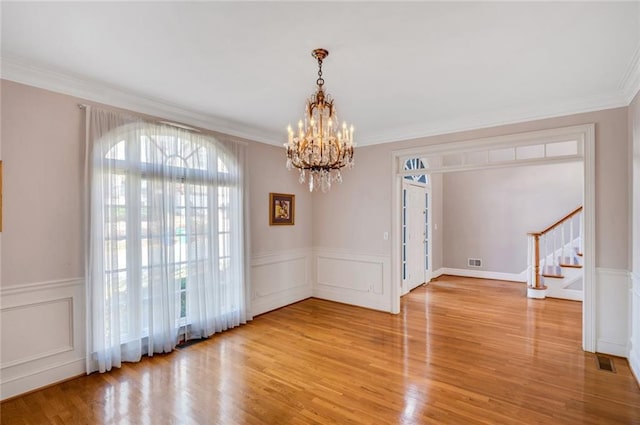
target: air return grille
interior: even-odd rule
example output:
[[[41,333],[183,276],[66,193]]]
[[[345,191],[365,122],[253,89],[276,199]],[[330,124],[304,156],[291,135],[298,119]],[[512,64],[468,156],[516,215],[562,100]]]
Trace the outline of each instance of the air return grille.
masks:
[[[482,261],[483,260],[479,259],[468,258],[468,266],[471,267],[481,267],[482,265]]]

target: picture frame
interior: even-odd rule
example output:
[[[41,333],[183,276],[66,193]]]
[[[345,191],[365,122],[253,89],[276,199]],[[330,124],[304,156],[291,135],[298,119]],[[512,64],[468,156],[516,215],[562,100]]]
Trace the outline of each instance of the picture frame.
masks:
[[[295,194],[269,193],[269,225],[294,225],[295,213]]]

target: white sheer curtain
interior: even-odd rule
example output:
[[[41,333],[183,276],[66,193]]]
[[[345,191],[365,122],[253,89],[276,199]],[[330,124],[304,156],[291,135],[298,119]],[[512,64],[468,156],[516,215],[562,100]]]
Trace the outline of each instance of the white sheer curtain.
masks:
[[[87,111],[87,143],[86,150],[87,202],[87,373],[97,370],[103,372],[120,366],[122,361],[139,361],[142,355],[171,351],[180,340],[204,337],[244,323],[251,318],[248,306],[246,193],[244,172],[246,147],[239,143],[224,143],[210,136],[168,125],[163,125],[115,112],[89,107]]]

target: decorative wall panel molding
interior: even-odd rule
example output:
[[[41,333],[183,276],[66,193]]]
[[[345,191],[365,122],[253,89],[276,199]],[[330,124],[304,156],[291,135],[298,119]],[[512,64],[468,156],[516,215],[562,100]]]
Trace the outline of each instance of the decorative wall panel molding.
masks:
[[[307,298],[312,297],[311,270],[311,250],[304,250],[286,251],[254,255],[251,262],[251,299],[252,313],[255,316]]]
[[[629,356],[629,321],[628,317],[629,305],[629,294],[631,282],[630,274],[627,270],[602,268],[596,268],[596,294],[595,298],[597,323],[596,334],[596,352],[625,357]]]
[[[324,248],[315,248],[314,253],[314,281],[313,296],[320,298],[378,310],[391,311],[390,270],[390,257],[384,256],[355,253]]]
[[[634,273],[630,273],[631,285],[630,291],[631,301],[630,333],[629,348],[629,353],[628,357],[631,368],[640,386],[640,275]]]
[[[0,369],[3,369],[69,351],[74,350],[73,327],[73,297],[56,299],[19,306],[2,308],[2,334],[3,342],[8,341],[14,343],[2,344],[2,352]],[[47,332],[43,330],[34,332],[33,325],[33,320],[25,320],[25,318],[43,318],[40,328],[46,328]],[[55,326],[47,327],[47,323],[55,323]]]
[[[80,278],[32,283],[1,288],[0,316],[2,329],[1,359],[0,368],[2,376],[0,397],[4,399],[85,373],[85,359],[84,280]]]

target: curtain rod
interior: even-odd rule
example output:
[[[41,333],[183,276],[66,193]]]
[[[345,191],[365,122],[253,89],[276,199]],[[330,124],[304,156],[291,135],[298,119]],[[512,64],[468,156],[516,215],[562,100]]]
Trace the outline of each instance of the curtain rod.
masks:
[[[184,124],[177,123],[159,118],[155,118],[146,116],[141,118],[149,122],[168,125],[179,128],[218,138],[222,140],[243,146],[247,146],[248,142],[243,140],[239,140],[236,138],[243,138],[240,136],[236,136],[210,129],[203,128],[203,130]],[[124,113],[131,115],[140,117],[144,114],[133,111],[125,110]],[[77,105],[79,109],[85,110],[93,105],[88,104],[79,103]],[[115,110],[107,107],[99,106],[97,107],[104,110],[115,111]]]
[[[202,133],[202,131],[197,128],[185,124],[177,123],[172,121],[160,119],[152,118],[150,119],[145,117],[144,120],[150,121],[158,124],[162,124],[171,126],[186,130],[193,131],[193,132]],[[80,103],[76,105],[81,109],[85,110],[92,105]],[[100,107],[103,109],[110,109],[108,108]],[[126,112],[129,113],[129,111]]]

